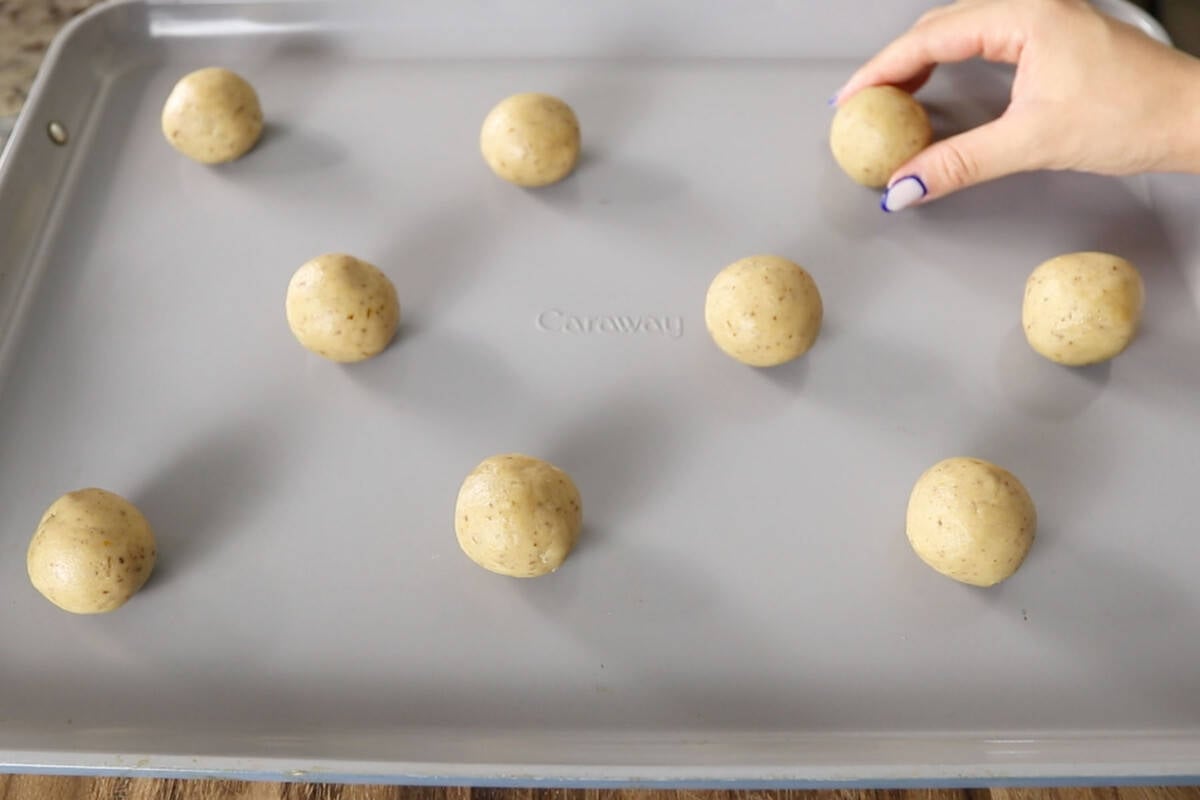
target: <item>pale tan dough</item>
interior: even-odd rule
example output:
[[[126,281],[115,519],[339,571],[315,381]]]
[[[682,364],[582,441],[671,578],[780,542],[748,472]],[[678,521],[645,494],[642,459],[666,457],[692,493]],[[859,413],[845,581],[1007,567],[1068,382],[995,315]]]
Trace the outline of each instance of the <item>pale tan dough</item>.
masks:
[[[1109,360],[1124,351],[1135,337],[1140,323],[1144,302],[1144,284],[1138,271],[1129,261],[1114,255],[1097,252],[1078,252],[1059,256],[1046,261],[1033,271],[1026,283],[1022,313],[1022,323],[1027,340],[1035,351],[1054,362],[1071,366],[1081,366]]]
[[[257,94],[251,85],[238,74],[220,67],[209,67],[192,72],[179,80],[170,93],[163,109],[161,119],[162,130],[168,142],[182,154],[200,163],[215,164],[235,160],[250,151],[260,138],[263,128],[263,115]]]
[[[846,174],[858,183],[871,188],[884,188],[892,173],[932,142],[932,128],[924,107],[909,94],[893,86],[877,86],[863,89],[841,104],[834,116],[830,134],[830,144],[834,158]]]
[[[1036,533],[1036,511],[1029,494],[1017,478],[1005,469],[980,459],[957,457],[944,460],[927,470],[916,482],[908,503],[906,531],[911,547],[925,563],[940,573],[963,583],[978,586],[991,586],[1011,576],[1020,566],[1032,544]]]
[[[817,338],[823,320],[823,306],[819,291],[812,277],[800,266],[782,257],[771,255],[757,255],[742,259],[724,268],[711,283],[706,296],[705,318],[708,331],[720,349],[738,361],[755,367],[770,367],[793,360],[808,351]]]
[[[489,112],[482,126],[480,144],[483,157],[494,173],[505,180],[523,187],[540,187],[560,181],[572,172],[578,160],[581,144],[580,126],[573,110],[562,100],[547,94],[525,93],[511,96],[502,101]]]
[[[363,360],[383,352],[394,336],[400,320],[400,307],[395,287],[385,274],[373,265],[349,255],[336,253],[322,255],[307,262],[296,271],[287,287],[286,314],[289,326],[297,340],[307,349],[336,362],[354,362]]]
[[[40,521],[27,550],[27,571],[33,586],[52,603],[66,611],[79,614],[105,613],[119,608],[143,586],[153,570],[156,559],[155,537],[146,519],[133,504],[116,494],[97,488],[87,488],[67,493],[51,504]]]
[[[455,513],[455,526],[458,543],[467,556],[487,570],[512,577],[534,577],[547,574],[559,568],[574,546],[582,525],[581,499],[578,489],[566,473],[546,461],[519,454],[491,456],[478,465],[465,479],[458,494]]]

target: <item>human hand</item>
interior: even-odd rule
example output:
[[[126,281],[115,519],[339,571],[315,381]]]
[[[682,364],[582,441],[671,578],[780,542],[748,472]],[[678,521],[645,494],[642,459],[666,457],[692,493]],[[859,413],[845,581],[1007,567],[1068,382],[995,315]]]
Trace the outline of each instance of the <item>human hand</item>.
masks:
[[[897,170],[890,179],[883,200],[884,210],[893,211],[941,197],[969,186],[1017,172],[1040,169],[1076,170],[1116,176],[1150,171],[1200,173],[1200,61],[1156,41],[1131,26],[1101,14],[1083,0],[960,0],[928,11],[906,32],[860,68],[836,95],[838,104],[869,85],[893,84],[913,93],[924,84],[937,64],[978,58],[1017,65],[1009,106],[997,120],[931,145]]]

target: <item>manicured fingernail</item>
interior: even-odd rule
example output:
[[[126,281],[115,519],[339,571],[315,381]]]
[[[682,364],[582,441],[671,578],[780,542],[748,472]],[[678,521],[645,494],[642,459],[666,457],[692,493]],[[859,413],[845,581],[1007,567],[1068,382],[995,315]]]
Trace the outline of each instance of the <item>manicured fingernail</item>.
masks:
[[[880,205],[883,211],[891,213],[902,210],[916,203],[928,194],[926,186],[918,176],[911,175],[899,179],[889,186],[882,196]]]
[[[836,105],[838,100],[839,94],[835,92],[827,101],[827,105],[831,106],[831,107]]]

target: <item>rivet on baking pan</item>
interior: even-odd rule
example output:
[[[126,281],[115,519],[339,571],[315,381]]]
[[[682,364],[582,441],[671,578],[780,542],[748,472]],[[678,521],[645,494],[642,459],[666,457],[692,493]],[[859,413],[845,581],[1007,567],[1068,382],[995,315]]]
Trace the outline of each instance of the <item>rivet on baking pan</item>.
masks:
[[[47,127],[47,132],[48,136],[53,143],[60,146],[65,145],[68,141],[68,133],[65,127],[59,121],[51,121]]]

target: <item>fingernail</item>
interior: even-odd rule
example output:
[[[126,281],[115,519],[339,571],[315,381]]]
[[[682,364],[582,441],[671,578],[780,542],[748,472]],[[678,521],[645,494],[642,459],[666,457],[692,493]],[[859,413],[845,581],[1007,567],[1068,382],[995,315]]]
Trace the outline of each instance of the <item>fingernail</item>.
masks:
[[[827,101],[827,105],[831,106],[831,107],[836,105],[838,100],[839,94],[835,92]]]
[[[902,210],[916,203],[928,194],[926,186],[918,176],[910,175],[899,179],[889,186],[882,196],[880,205],[883,211],[890,213]]]

